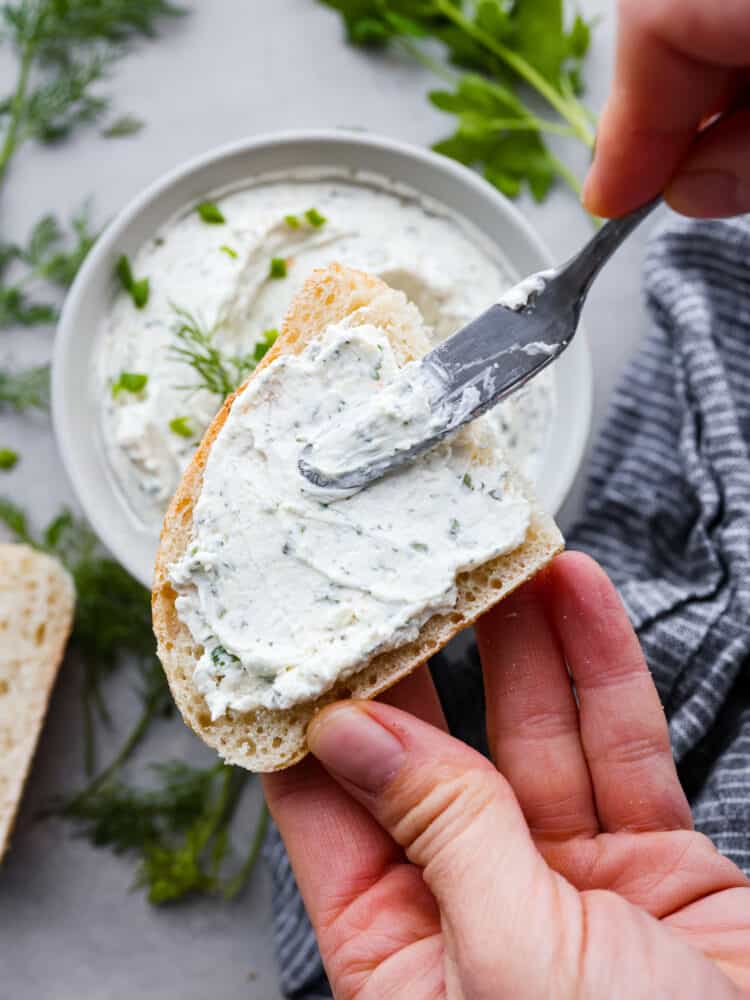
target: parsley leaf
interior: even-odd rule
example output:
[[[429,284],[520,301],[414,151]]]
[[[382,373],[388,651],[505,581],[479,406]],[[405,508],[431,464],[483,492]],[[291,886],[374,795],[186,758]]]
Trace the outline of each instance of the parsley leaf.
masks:
[[[226,224],[226,219],[216,203],[205,201],[200,203],[196,206],[196,210],[203,221],[208,224]]]
[[[575,174],[547,147],[547,134],[574,137],[593,148],[592,116],[577,98],[582,90],[582,65],[590,44],[591,24],[579,13],[566,31],[563,0],[320,0],[341,13],[350,43],[378,48],[396,44],[430,68],[451,86],[430,95],[432,102],[442,110],[459,118],[456,132],[436,145],[435,150],[481,170],[488,181],[513,198],[527,186],[536,200],[542,200],[559,177],[577,192],[581,187]],[[526,100],[530,89],[551,109],[553,115],[542,117]],[[437,43],[448,63],[472,72],[455,77],[446,65],[433,58]]]

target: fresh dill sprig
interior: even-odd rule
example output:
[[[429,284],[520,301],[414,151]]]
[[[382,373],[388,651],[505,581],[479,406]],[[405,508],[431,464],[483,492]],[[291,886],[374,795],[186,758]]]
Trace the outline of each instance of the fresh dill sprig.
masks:
[[[203,389],[224,399],[238,388],[257,364],[254,353],[243,355],[230,355],[221,351],[215,344],[215,329],[208,329],[203,322],[188,310],[172,305],[177,320],[175,331],[177,342],[171,348],[172,355],[193,369],[197,377],[195,384],[178,387],[187,390]]]
[[[50,398],[50,370],[48,365],[42,365],[19,371],[15,373],[0,369],[0,413],[5,407],[21,412],[31,409],[48,410]]]
[[[76,821],[89,839],[98,846],[108,846],[117,853],[133,852],[139,859],[135,885],[146,889],[151,902],[157,904],[172,902],[194,893],[236,895],[245,883],[257,858],[267,824],[267,811],[263,807],[246,859],[232,876],[224,877],[223,870],[229,848],[229,829],[234,812],[248,777],[247,772],[220,763],[209,768],[197,768],[175,761],[151,766],[156,780],[150,788],[136,788],[117,779],[107,781],[64,806],[62,814]]]
[[[165,0],[52,0],[16,0],[0,5],[0,31],[15,50],[18,60],[16,81],[12,93],[0,102],[0,120],[3,130],[0,140],[0,188],[4,182],[11,159],[23,143],[31,139],[47,142],[65,139],[78,125],[97,121],[109,106],[109,99],[95,88],[106,76],[115,60],[125,53],[129,43],[137,36],[153,37],[161,19],[183,14],[185,9]]]
[[[89,205],[84,205],[72,219],[68,234],[56,217],[50,214],[39,219],[32,229],[25,245],[9,244],[0,245],[0,328],[16,325],[29,326],[52,323],[57,317],[57,306],[51,301],[37,301],[38,287],[45,285],[60,289],[69,287],[98,235],[92,228]]]

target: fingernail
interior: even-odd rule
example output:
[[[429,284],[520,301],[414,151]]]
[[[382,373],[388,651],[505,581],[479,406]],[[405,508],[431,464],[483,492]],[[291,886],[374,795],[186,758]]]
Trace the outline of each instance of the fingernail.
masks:
[[[363,708],[356,703],[337,705],[325,710],[313,720],[308,729],[307,739],[310,750],[334,776],[342,778],[368,793],[377,792],[393,778],[400,767],[405,755],[405,749],[396,737]]]
[[[693,217],[714,218],[736,215],[750,210],[750,188],[742,183],[735,175],[716,169],[704,169],[679,174],[668,187],[665,193],[667,202],[674,210]]]

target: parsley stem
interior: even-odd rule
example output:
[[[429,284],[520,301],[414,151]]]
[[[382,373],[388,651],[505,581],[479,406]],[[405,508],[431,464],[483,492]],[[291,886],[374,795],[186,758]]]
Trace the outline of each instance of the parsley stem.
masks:
[[[573,97],[567,98],[560,93],[526,60],[498,41],[468,18],[449,0],[435,0],[436,8],[445,16],[499,58],[545,98],[571,126],[576,134],[590,150],[594,147],[594,133],[590,127],[579,101]]]
[[[269,825],[269,812],[265,800],[263,800],[253,836],[247,856],[241,867],[233,877],[226,882],[224,889],[224,896],[228,899],[233,899],[242,891],[255,865],[263,845]]]
[[[562,136],[576,136],[572,127],[532,116],[521,119],[487,119],[487,125],[498,130],[507,130],[541,132]]]
[[[422,48],[406,37],[402,36],[398,38],[398,42],[404,50],[412,56],[426,68],[451,86],[454,86],[456,81],[456,75],[445,66],[422,50]]]
[[[571,188],[580,198],[582,191],[582,186],[578,178],[575,174],[562,160],[550,153],[550,157],[553,162],[554,167],[558,174]]]

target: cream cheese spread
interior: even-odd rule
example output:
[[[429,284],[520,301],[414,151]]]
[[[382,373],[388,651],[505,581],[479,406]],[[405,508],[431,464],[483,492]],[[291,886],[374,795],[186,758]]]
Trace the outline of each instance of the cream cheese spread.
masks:
[[[282,355],[259,373],[238,396],[208,456],[201,493],[194,510],[192,538],[183,557],[169,569],[179,615],[204,650],[193,677],[215,719],[230,709],[283,708],[316,697],[378,652],[414,639],[426,619],[455,605],[457,575],[523,543],[530,517],[529,501],[510,484],[495,422],[483,417],[412,464],[352,495],[333,499],[312,486],[298,470],[299,455],[316,433],[348,420],[392,384],[399,371],[387,334],[372,325],[351,326],[346,322],[331,326],[299,355]]]
[[[100,412],[100,440],[115,481],[139,527],[157,533],[167,505],[203,433],[224,399],[220,393],[208,391],[195,369],[174,348],[179,346],[177,332],[187,316],[225,358],[250,357],[268,329],[279,327],[290,302],[312,269],[336,261],[382,277],[388,284],[405,292],[421,311],[433,344],[456,331],[501,297],[513,282],[510,271],[485,237],[443,207],[375,177],[332,172],[316,176],[286,174],[213,196],[218,222],[207,222],[191,205],[163,227],[129,261],[136,279],[149,279],[148,301],[139,309],[124,289],[117,294],[100,332],[93,385]],[[533,481],[538,475],[555,406],[553,374],[543,374],[519,395],[496,408],[492,415],[510,459]],[[141,377],[128,380],[124,391],[115,391],[124,373]]]

